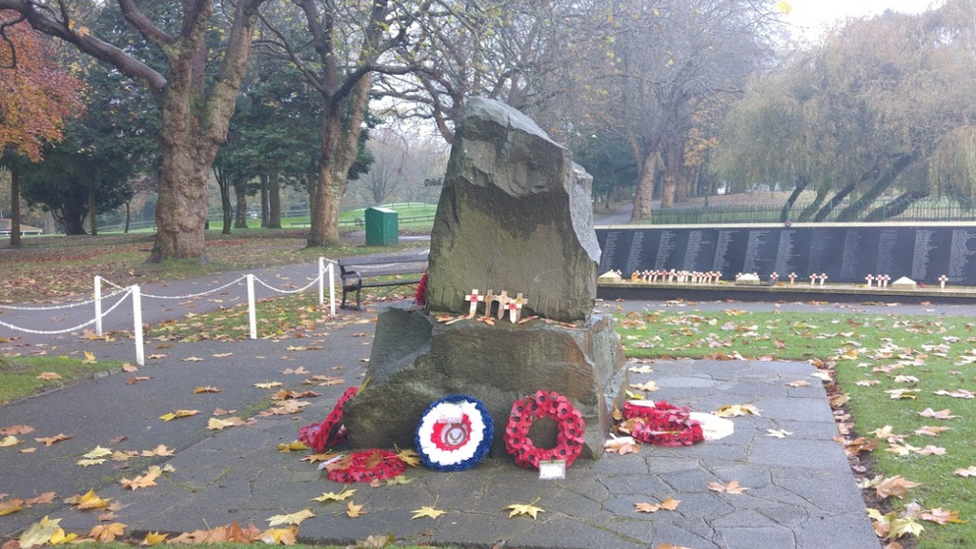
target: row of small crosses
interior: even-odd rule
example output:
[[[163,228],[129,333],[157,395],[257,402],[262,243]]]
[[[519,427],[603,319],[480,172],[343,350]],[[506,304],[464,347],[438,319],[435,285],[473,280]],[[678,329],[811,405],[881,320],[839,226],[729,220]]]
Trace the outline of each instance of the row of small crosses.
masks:
[[[660,279],[661,282],[671,282],[700,284],[709,283],[716,283],[721,279],[722,273],[718,272],[678,271],[674,269],[669,270],[656,270],[634,271],[631,275],[631,281],[634,282],[642,281],[647,282],[656,282]]]
[[[485,303],[485,316],[490,316],[492,303],[496,302],[499,304],[497,316],[501,320],[505,311],[508,310],[510,322],[517,323],[521,314],[521,310],[528,300],[519,292],[515,298],[510,297],[507,291],[503,291],[498,295],[494,295],[492,290],[488,290],[487,294],[483,295],[479,295],[479,289],[473,289],[470,294],[465,295],[464,300],[470,303],[468,318],[472,318],[476,316],[479,303]]]
[[[891,277],[888,275],[876,275],[868,274],[865,278],[867,283],[867,287],[871,287],[876,280],[878,287],[887,287]]]

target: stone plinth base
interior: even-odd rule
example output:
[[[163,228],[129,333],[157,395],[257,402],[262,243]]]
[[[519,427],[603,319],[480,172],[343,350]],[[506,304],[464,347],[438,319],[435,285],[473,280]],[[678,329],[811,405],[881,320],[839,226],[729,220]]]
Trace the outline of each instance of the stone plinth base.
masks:
[[[448,325],[439,323],[425,311],[415,307],[392,307],[380,314],[367,373],[368,385],[345,406],[344,422],[349,432],[350,444],[358,448],[414,447],[414,434],[422,414],[433,401],[452,394],[465,394],[483,402],[494,420],[495,432],[491,456],[505,456],[503,433],[514,401],[542,389],[566,395],[586,420],[585,445],[581,457],[593,459],[600,456],[612,421],[611,409],[626,380],[623,351],[609,315],[594,314],[584,326],[572,328],[535,319],[522,325],[497,320],[494,326],[474,320],[464,320]],[[554,437],[554,424],[545,419],[536,423],[530,433],[538,446],[545,447]]]

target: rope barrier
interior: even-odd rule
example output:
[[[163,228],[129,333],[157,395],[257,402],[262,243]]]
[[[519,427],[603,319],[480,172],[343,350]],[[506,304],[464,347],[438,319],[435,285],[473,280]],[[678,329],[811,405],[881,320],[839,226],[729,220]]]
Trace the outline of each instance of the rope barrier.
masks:
[[[20,327],[1,321],[0,326],[6,327],[11,329],[28,333],[44,335],[58,335],[73,332],[91,325],[98,319],[94,318],[84,323],[67,329],[50,331],[48,330],[36,330]],[[120,292],[116,292],[113,296],[123,292],[126,294],[111,307],[102,314],[103,317],[111,312],[121,304],[131,293],[131,289],[127,288]],[[107,299],[112,296],[106,296]]]
[[[61,310],[88,305],[95,303],[95,298],[81,302],[76,302],[71,304],[51,306],[28,307],[4,305],[0,305],[0,309],[20,311],[36,311]],[[109,299],[128,290],[127,288],[122,288],[122,289],[102,297],[102,299]]]
[[[143,293],[138,285],[122,287],[98,275],[94,276],[94,299],[65,305],[34,307],[0,305],[0,309],[30,312],[67,309],[86,305],[95,304],[94,318],[82,324],[61,330],[36,330],[17,326],[0,320],[0,326],[22,332],[41,335],[56,335],[68,333],[82,329],[95,324],[97,336],[102,336],[102,319],[117,308],[131,294],[133,302],[133,335],[136,345],[137,363],[144,366],[144,359],[142,329],[142,308],[141,301],[142,297],[165,300],[183,300],[201,297],[212,294],[245,281],[247,286],[250,330],[251,339],[257,339],[254,285],[255,280],[267,289],[280,294],[295,294],[308,290],[318,283],[319,291],[319,305],[324,305],[324,288],[327,273],[328,280],[331,316],[336,315],[334,261],[320,257],[318,264],[318,275],[303,287],[292,290],[277,288],[259,279],[253,274],[244,275],[223,285],[194,294],[175,296],[165,296]],[[104,300],[110,299],[124,293],[116,303],[102,313],[101,305]],[[103,282],[117,290],[105,296],[101,296],[101,286]]]

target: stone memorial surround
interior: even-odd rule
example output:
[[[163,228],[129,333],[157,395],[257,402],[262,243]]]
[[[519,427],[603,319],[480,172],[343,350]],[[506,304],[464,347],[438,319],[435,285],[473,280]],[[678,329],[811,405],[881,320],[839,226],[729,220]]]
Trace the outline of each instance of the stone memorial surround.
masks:
[[[428,288],[429,311],[417,306],[391,307],[380,315],[367,374],[368,386],[346,405],[346,424],[353,447],[413,446],[416,426],[429,404],[450,394],[464,394],[484,402],[496,426],[492,456],[504,456],[503,433],[513,402],[541,389],[564,394],[588,422],[582,458],[599,457],[612,420],[610,410],[626,379],[623,352],[609,316],[593,313],[596,293],[596,272],[600,253],[592,223],[590,176],[572,162],[570,151],[552,141],[530,118],[499,102],[473,97],[468,103],[456,135],[432,234]],[[521,315],[542,317],[517,325],[501,319],[492,325],[472,319],[445,324],[435,320],[438,315],[468,316],[469,303],[463,300],[475,290],[524,294],[528,300]],[[538,447],[552,447],[556,426],[549,420],[539,420],[529,433]]]

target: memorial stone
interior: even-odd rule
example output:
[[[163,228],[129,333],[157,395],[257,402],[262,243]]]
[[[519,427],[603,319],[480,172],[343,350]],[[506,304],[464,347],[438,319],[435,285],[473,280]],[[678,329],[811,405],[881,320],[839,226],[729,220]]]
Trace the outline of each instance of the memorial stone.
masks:
[[[450,394],[465,394],[484,403],[495,424],[492,455],[504,455],[504,430],[513,402],[542,389],[565,395],[586,421],[582,458],[599,457],[612,421],[611,411],[627,382],[622,348],[609,315],[593,312],[600,250],[592,224],[589,175],[573,163],[570,152],[548,138],[529,118],[499,102],[471,98],[459,125],[432,231],[427,291],[429,308],[394,306],[380,314],[366,376],[370,381],[344,408],[350,443],[357,448],[413,446],[415,427],[429,404]],[[508,311],[509,321],[488,323],[469,317],[489,291],[498,307],[499,320]],[[555,423],[533,425],[533,437],[538,447],[551,447],[555,437]],[[618,253],[630,253],[634,235],[607,244]],[[444,313],[453,318],[449,323],[436,321]]]

